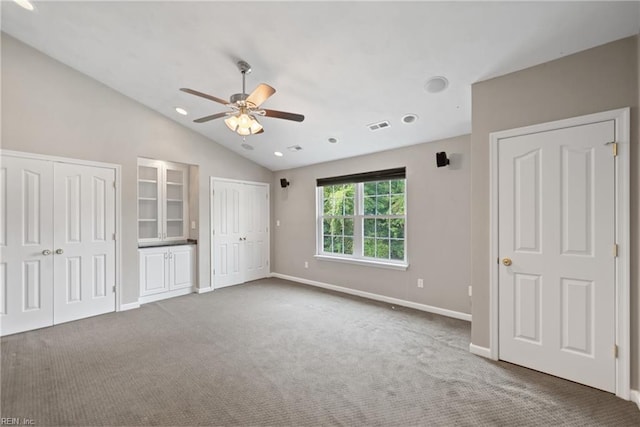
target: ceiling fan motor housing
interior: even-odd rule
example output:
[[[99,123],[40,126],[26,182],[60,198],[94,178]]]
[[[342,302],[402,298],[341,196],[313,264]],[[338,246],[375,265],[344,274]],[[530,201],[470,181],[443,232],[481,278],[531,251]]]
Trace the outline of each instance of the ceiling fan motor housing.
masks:
[[[230,98],[230,103],[234,104],[239,101],[244,101],[247,99],[249,95],[244,93],[235,93],[237,94],[233,94]]]

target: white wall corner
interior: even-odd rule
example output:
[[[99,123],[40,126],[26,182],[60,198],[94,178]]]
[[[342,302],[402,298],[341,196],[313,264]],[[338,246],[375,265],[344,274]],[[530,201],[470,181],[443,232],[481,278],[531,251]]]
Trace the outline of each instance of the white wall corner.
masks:
[[[480,356],[485,358],[492,359],[491,351],[488,347],[483,347],[470,343],[469,348],[469,350],[472,354]]]
[[[138,302],[132,302],[134,303],[120,304],[120,307],[118,311],[125,311],[129,310],[136,309],[140,308],[140,303]]]
[[[197,288],[196,291],[197,294],[202,294],[210,292],[214,290],[214,288],[212,287],[203,287],[201,288]]]
[[[471,314],[459,312],[442,308],[436,307],[414,302],[385,296],[330,284],[272,272],[270,276],[303,284],[314,286],[339,292],[374,300],[397,305],[422,311],[454,318],[471,322]]]
[[[640,391],[631,389],[630,392],[630,400],[635,403],[638,407],[639,411],[640,409]]]

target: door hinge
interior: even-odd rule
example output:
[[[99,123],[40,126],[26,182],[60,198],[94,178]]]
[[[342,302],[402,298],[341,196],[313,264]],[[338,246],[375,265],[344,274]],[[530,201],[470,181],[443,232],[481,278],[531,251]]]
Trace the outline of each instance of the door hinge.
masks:
[[[116,187],[116,183],[114,180],[113,185],[114,190]]]
[[[112,239],[115,240],[116,240],[116,233],[113,233],[112,235]]]
[[[614,157],[618,155],[617,145],[618,145],[615,141],[611,141],[604,144],[607,145],[611,145],[612,147],[612,153]]]
[[[112,288],[112,292],[114,292],[115,294],[116,290],[116,286],[114,285]]]
[[[614,257],[618,257],[618,244],[614,244],[613,247],[613,255]]]
[[[212,229],[212,235],[215,235],[215,230]]]
[[[614,345],[613,354],[614,354],[614,358],[618,358],[619,350],[618,351],[618,346],[616,345]]]

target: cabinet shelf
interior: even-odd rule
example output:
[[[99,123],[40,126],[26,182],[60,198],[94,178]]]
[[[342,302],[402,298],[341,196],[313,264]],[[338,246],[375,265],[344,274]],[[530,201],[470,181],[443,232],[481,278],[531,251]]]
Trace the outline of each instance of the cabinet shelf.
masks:
[[[189,166],[173,162],[138,158],[138,200],[137,204],[138,210],[138,241],[144,243],[183,240],[187,240],[189,233],[188,227],[189,211]]]

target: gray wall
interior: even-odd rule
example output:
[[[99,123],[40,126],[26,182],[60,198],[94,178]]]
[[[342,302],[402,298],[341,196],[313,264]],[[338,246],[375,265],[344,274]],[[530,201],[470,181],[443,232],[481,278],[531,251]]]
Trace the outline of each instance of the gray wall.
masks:
[[[470,300],[467,289],[470,278],[470,136],[460,137],[363,156],[278,172],[274,174],[272,198],[275,204],[272,219],[274,250],[272,271],[296,277],[322,282],[470,314]],[[316,240],[315,188],[317,178],[327,177],[396,167],[407,166],[407,221],[409,270],[400,271],[314,259]],[[439,150],[452,155],[452,166],[436,169],[435,154]],[[292,183],[286,190],[279,187],[279,179],[285,177]],[[417,288],[417,278],[424,278],[424,288]],[[309,261],[309,269],[304,268],[304,261]],[[275,226],[276,220],[280,220],[280,227]]]
[[[122,203],[123,303],[136,302],[138,295],[137,217],[137,157],[147,157],[184,163],[199,166],[198,172],[191,175],[199,179],[199,203],[192,204],[198,209],[199,225],[198,231],[199,249],[198,262],[200,287],[208,287],[210,282],[209,239],[209,177],[213,176],[264,182],[272,182],[272,172],[251,162],[148,108],[2,33],[1,47],[2,71],[2,148],[6,149],[113,163],[122,165]]]
[[[472,218],[472,269],[473,303],[472,343],[484,347],[489,347],[489,157],[489,132],[502,130],[625,107],[632,107],[631,140],[631,236],[632,362],[632,387],[636,389],[640,386],[639,316],[640,298],[638,286],[639,251],[638,244],[640,240],[638,198],[640,187],[638,169],[640,165],[640,150],[638,146],[638,56],[637,37],[631,37],[585,51],[514,73],[474,84],[472,88],[472,171],[471,190]]]

